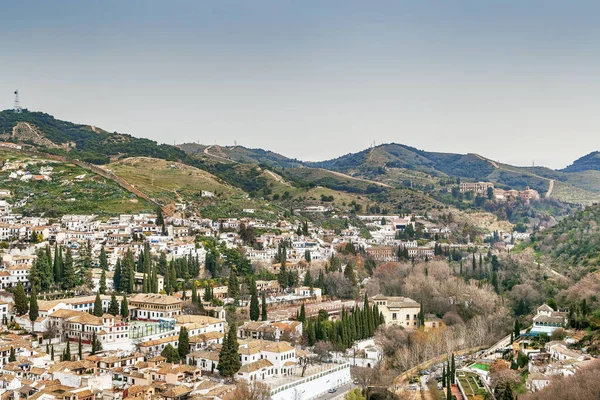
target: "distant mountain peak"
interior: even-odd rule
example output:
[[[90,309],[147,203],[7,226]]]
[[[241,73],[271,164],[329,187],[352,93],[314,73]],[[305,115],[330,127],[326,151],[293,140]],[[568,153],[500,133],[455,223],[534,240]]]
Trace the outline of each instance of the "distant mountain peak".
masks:
[[[600,151],[593,151],[588,154],[581,157],[573,162],[574,163],[561,170],[564,172],[579,172],[591,170],[595,170],[600,171]]]

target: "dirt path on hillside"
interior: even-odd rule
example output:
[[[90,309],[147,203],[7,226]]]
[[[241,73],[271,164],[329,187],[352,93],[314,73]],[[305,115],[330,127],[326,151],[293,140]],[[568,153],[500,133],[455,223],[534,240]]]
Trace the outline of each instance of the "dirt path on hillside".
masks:
[[[237,163],[235,164],[239,163],[229,158],[224,157],[216,155],[209,153],[209,150],[215,145],[208,145],[203,151],[204,154],[218,159],[226,161],[229,163]]]
[[[345,174],[335,171],[324,169],[322,168],[320,169],[331,173],[339,177],[353,180],[360,181],[373,184],[384,187],[391,188],[392,186],[380,182],[359,178],[358,178]]]
[[[275,173],[267,169],[262,170],[265,172],[278,182],[286,186],[292,187],[290,186],[292,186],[289,182],[285,181],[282,177]]]
[[[478,154],[474,153],[472,153],[474,156],[482,160],[490,163],[494,168],[498,169],[500,168],[498,164],[497,163],[482,156]]]
[[[550,179],[549,186],[548,190],[545,195],[545,198],[549,198],[551,196],[554,186],[554,180],[552,179]]]

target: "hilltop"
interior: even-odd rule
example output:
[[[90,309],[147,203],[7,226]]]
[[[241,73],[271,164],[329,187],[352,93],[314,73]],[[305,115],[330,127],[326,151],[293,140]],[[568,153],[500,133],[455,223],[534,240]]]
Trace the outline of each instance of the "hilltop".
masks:
[[[568,202],[588,204],[600,200],[600,171],[567,172],[541,167],[518,167],[499,163],[474,153],[465,154],[429,152],[397,143],[385,144],[323,162],[305,162],[270,151],[236,146],[205,145],[192,143],[172,146],[122,133],[110,132],[94,126],[61,121],[45,113],[24,111],[18,115],[10,111],[0,111],[0,140],[19,144],[25,152],[57,157],[84,167],[88,163],[114,172],[115,176],[105,175],[125,188],[130,184],[135,194],[163,205],[185,202],[193,203],[209,216],[244,216],[243,209],[265,209],[266,217],[317,205],[328,207],[344,213],[355,212],[399,213],[424,212],[450,207],[465,211],[473,210],[491,212],[514,223],[522,218],[525,222],[532,210],[525,208],[507,219],[503,210],[495,206],[489,209],[474,204],[473,199],[448,197],[449,186],[460,181],[490,181],[500,188],[523,189],[530,187],[539,191],[541,195]],[[565,211],[552,204],[539,207],[549,218],[559,217]],[[218,194],[219,202],[210,201],[201,196],[202,190]],[[540,221],[538,209],[532,221]]]
[[[596,171],[600,171],[600,152],[594,151],[576,160],[570,165],[563,169],[562,171],[567,172],[579,172],[592,170]]]

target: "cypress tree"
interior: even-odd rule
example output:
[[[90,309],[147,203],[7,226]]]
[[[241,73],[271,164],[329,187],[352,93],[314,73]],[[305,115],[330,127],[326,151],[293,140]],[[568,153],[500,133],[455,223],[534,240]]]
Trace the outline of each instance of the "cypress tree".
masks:
[[[82,360],[82,341],[81,336],[79,336],[78,343],[78,352],[79,360]]]
[[[63,354],[63,361],[71,361],[70,343],[70,340],[67,339],[67,344],[65,350]]]
[[[515,319],[514,328],[514,339],[516,339],[521,336],[520,335],[521,333],[520,334],[521,329],[519,320],[517,319]]]
[[[108,261],[104,246],[102,246],[100,251],[99,262],[99,267],[103,270],[108,270]]]
[[[234,265],[231,269],[228,284],[228,297],[235,299],[237,299],[239,294],[239,284],[237,276],[237,271]]]
[[[101,273],[101,275],[99,285],[99,293],[104,295],[105,294],[106,294],[107,285],[106,284],[106,270],[103,269]]]
[[[67,246],[67,251],[65,257],[63,272],[63,276],[62,283],[63,289],[71,289],[77,285],[77,279],[75,273],[72,253],[70,248]]]
[[[253,278],[250,283],[251,300],[250,301],[250,311],[249,309],[250,319],[253,321],[258,321],[258,320],[260,316],[260,311],[257,291],[256,284]]]
[[[92,340],[92,344],[91,355],[95,355],[98,351],[102,350],[102,346],[98,339],[97,338],[95,330],[93,333]]]
[[[34,287],[30,298],[29,309],[29,318],[32,324],[32,331],[34,327],[34,321],[38,318],[39,314],[39,307],[38,305],[36,289]]]
[[[446,386],[447,380],[446,369],[445,365],[443,365],[442,378],[442,387],[445,388]]]
[[[267,312],[266,295],[264,291],[261,294],[261,301],[262,305],[261,312],[261,320],[263,321],[267,321]]]
[[[97,293],[94,304],[93,311],[93,315],[98,316],[96,317],[101,317],[103,314],[102,302],[100,297],[100,293]]]
[[[306,272],[303,282],[303,285],[308,287],[312,287],[314,283],[311,275],[310,270]]]
[[[61,278],[62,272],[60,269],[60,264],[59,260],[60,256],[57,243],[56,245],[55,243],[54,253],[53,268],[53,280],[56,284],[57,283],[61,282]]]
[[[454,384],[455,384],[455,377],[456,371],[455,358],[454,353],[452,353],[451,368],[451,383]]]
[[[116,263],[114,272],[113,277],[113,288],[115,291],[119,291],[121,287],[120,282],[122,273],[121,260],[122,259],[118,258]]]
[[[15,308],[17,312],[17,315],[22,315],[26,314],[29,310],[29,301],[26,294],[23,286],[21,282],[18,282],[16,289],[14,292],[14,296]]]
[[[285,263],[281,263],[281,267],[277,277],[277,280],[281,288],[282,289],[283,289],[287,288],[288,284],[288,275],[286,269]]]
[[[111,295],[111,298],[108,309],[108,313],[114,316],[118,316],[119,314],[119,303],[116,298],[114,291]]]
[[[351,282],[353,286],[356,286],[357,282],[356,276],[353,265],[349,262],[346,266],[344,270],[344,276]]]
[[[154,293],[158,293],[158,278],[156,266],[155,265],[152,269],[151,284],[151,292]]]
[[[121,316],[125,319],[129,318],[129,314],[127,297],[125,296],[123,296],[123,300],[121,302]]]
[[[50,352],[52,361],[56,360],[55,359],[55,357],[54,348],[52,344]]]
[[[306,315],[304,303],[301,306],[300,311],[299,318],[298,316],[298,321],[303,322],[307,321],[306,320]]]
[[[15,350],[12,346],[10,349],[8,361],[11,362],[15,362],[16,360],[16,355]]]
[[[178,346],[177,350],[179,355],[181,359],[185,360],[186,355],[189,353],[189,336],[188,332],[186,328],[182,326],[180,329],[178,340]]]
[[[142,292],[145,293],[149,293],[149,288],[148,281],[146,273],[143,273],[142,288]],[[184,301],[187,299],[183,298]],[[185,296],[185,291],[184,294]]]
[[[197,304],[198,302],[198,298],[197,289],[195,284],[195,280],[193,280],[192,283],[192,289],[191,300],[193,304]]]
[[[239,346],[237,342],[236,332],[236,328],[235,324],[232,324],[226,337],[221,351],[219,357],[218,369],[221,375],[227,377],[234,376],[241,367],[241,362],[239,359],[239,355],[238,350]]]

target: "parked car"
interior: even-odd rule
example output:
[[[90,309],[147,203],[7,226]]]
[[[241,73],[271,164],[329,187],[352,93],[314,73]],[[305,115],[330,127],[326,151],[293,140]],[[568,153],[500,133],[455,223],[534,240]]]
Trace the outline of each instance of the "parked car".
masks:
[[[334,393],[338,390],[336,388],[332,388],[328,390],[328,393]]]

